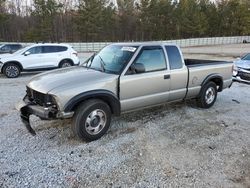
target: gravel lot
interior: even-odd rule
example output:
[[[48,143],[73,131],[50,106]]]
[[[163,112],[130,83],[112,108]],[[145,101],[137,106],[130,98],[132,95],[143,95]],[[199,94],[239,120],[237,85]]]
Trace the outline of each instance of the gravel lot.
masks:
[[[26,74],[17,79],[10,79],[0,76],[0,96],[1,100],[0,117],[0,187],[158,187],[245,187],[250,188],[250,97],[250,85],[234,83],[232,88],[224,91],[218,95],[217,101],[213,107],[207,110],[197,108],[194,101],[188,101],[184,103],[177,103],[124,115],[113,120],[108,134],[98,141],[87,143],[82,142],[73,137],[70,128],[70,120],[62,121],[42,121],[36,117],[32,117],[32,124],[38,134],[34,137],[29,134],[20,121],[19,115],[14,106],[25,95],[25,85],[34,74]],[[199,57],[204,54],[196,53]]]

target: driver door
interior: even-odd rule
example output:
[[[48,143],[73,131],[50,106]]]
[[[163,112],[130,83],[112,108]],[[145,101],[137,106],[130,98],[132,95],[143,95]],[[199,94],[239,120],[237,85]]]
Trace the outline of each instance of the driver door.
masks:
[[[28,70],[37,69],[39,69],[44,68],[43,63],[44,59],[44,55],[42,53],[42,46],[36,46],[31,48],[22,54],[21,61],[24,68]],[[29,54],[26,55],[24,54],[28,52]]]
[[[128,111],[139,108],[160,104],[168,101],[170,85],[170,72],[167,68],[166,57],[163,48],[160,46],[147,46],[142,48],[132,64],[125,74],[121,76],[120,81],[120,95],[121,105],[122,111]],[[144,65],[145,72],[141,73],[131,73],[130,70],[133,64],[137,63]]]

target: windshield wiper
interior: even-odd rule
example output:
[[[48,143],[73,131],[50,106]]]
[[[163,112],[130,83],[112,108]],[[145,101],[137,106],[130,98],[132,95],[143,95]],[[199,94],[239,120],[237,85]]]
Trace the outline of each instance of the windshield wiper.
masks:
[[[105,68],[106,63],[104,61],[100,55],[98,55],[101,61],[100,62],[102,70],[104,73],[106,71]]]

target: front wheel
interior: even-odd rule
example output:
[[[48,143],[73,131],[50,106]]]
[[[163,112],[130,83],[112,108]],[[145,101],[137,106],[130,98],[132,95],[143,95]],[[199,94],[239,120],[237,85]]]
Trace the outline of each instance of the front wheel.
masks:
[[[217,86],[214,82],[210,82],[206,84],[201,88],[201,91],[200,96],[197,100],[198,104],[199,107],[204,108],[209,108],[213,106],[217,98]]]
[[[72,123],[72,129],[75,135],[76,135],[81,139],[85,141],[92,141],[96,140],[100,138],[106,133],[110,126],[111,118],[111,111],[109,105],[102,101],[103,100],[94,99],[93,100],[89,100],[83,103],[79,106],[75,112]]]
[[[11,63],[7,64],[5,67],[4,65],[3,71],[4,75],[8,78],[17,78],[20,74],[21,71],[19,66],[13,63]]]

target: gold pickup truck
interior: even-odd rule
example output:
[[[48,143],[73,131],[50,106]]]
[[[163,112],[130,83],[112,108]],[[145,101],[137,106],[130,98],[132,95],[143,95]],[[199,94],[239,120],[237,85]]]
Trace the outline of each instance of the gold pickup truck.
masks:
[[[180,101],[193,98],[197,99],[198,105],[202,108],[210,108],[215,102],[217,97],[217,93],[231,86],[232,82],[232,62],[184,59],[179,47],[173,44],[157,43],[117,43],[105,47],[100,52],[95,54],[79,67],[68,68],[52,71],[35,76],[27,85],[27,93],[24,100],[17,106],[21,113],[21,118],[30,132],[35,135],[35,132],[30,125],[29,116],[34,115],[46,120],[72,118],[72,129],[75,134],[82,139],[88,141],[92,141],[98,139],[104,135],[109,128],[112,115],[119,115],[127,112],[150,107],[174,101]]]

